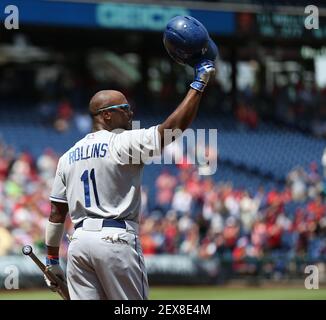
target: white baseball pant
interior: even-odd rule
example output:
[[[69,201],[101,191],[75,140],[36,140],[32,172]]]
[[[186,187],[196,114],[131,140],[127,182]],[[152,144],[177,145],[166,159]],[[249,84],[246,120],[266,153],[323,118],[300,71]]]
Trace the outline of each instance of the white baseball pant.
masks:
[[[86,219],[81,227],[74,231],[68,251],[67,278],[69,293],[72,300],[139,300],[148,298],[148,283],[143,254],[138,236],[138,225],[132,222],[126,221],[126,229],[111,227],[102,227],[102,223],[103,219]]]

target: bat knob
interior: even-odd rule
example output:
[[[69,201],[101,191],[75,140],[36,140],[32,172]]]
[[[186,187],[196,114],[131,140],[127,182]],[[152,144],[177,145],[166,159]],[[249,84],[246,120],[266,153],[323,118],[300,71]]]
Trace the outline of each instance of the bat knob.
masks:
[[[33,250],[31,246],[29,245],[25,245],[22,249],[23,254],[25,255],[29,255],[31,254]]]

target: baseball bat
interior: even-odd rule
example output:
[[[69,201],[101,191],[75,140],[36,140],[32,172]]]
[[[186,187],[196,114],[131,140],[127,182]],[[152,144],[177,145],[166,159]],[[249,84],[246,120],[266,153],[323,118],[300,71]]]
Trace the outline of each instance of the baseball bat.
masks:
[[[70,300],[70,298],[67,285],[58,277],[45,266],[36,256],[33,252],[33,250],[31,246],[27,245],[25,245],[22,249],[23,254],[30,257],[34,262],[48,278],[58,289],[57,291],[64,300]]]

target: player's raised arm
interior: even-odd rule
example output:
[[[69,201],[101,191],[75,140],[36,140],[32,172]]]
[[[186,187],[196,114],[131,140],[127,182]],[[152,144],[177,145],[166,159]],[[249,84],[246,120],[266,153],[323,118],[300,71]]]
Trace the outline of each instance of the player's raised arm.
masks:
[[[193,17],[189,16],[176,16],[169,21],[163,35],[163,42],[166,49],[171,58],[176,62],[183,65],[188,65],[194,67],[194,80],[190,86],[191,88],[183,100],[172,114],[160,125],[158,130],[160,135],[161,145],[163,147],[173,141],[173,137],[179,136],[191,124],[197,113],[202,94],[209,80],[211,75],[215,73],[214,63],[218,55],[218,50],[216,45],[209,35],[204,25]]]
[[[179,129],[179,130],[183,131],[188,128],[191,123],[194,119],[197,113],[199,104],[204,90],[209,80],[211,75],[215,73],[214,63],[209,60],[204,60],[197,64],[194,68],[195,75],[194,80],[190,85],[191,87],[186,96],[173,113],[160,125],[158,129],[161,139],[161,146],[164,146],[172,141],[168,137],[168,131]]]

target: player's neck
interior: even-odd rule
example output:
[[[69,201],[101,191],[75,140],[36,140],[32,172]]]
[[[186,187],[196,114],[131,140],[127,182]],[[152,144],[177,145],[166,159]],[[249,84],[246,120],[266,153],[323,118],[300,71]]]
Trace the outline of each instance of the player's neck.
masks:
[[[107,125],[100,123],[94,123],[92,128],[92,132],[95,132],[103,130],[112,131],[112,128],[111,128]]]

